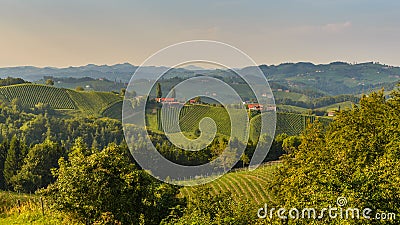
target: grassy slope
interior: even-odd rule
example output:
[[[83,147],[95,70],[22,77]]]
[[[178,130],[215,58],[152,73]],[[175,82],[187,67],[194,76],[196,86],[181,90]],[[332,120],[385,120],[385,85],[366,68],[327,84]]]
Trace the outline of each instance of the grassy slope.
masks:
[[[148,128],[154,131],[158,130],[158,128],[157,115],[155,114],[146,114],[146,124]]]
[[[285,92],[273,92],[275,100],[276,99],[282,99],[286,98],[290,99],[294,101],[299,101],[308,102],[310,100],[306,95],[298,93],[292,92],[287,93]]]
[[[107,117],[121,120],[122,118],[122,109],[123,101],[119,101],[112,104],[103,111],[102,111],[101,115]]]
[[[350,101],[347,101],[343,102],[337,103],[322,107],[314,109],[315,110],[328,112],[338,110],[339,107],[339,105],[341,110],[350,109],[352,109],[352,105],[355,104]],[[287,105],[277,105],[279,112],[279,109],[285,110],[291,112],[296,113],[307,114],[310,109],[295,106]]]
[[[328,112],[336,110],[338,110],[338,109],[340,105],[340,109],[343,110],[348,109],[352,109],[352,107],[353,103],[349,101],[345,101],[347,102],[343,102],[334,104],[319,108],[317,110]]]
[[[277,105],[278,111],[283,110],[289,111],[289,112],[305,114],[308,113],[309,109],[296,106],[286,105]]]
[[[25,224],[50,225],[57,224],[81,224],[70,218],[66,215],[62,213],[50,210],[46,204],[46,201],[44,201],[44,209],[45,215],[43,216],[41,208],[40,199],[37,195],[22,194],[18,194],[13,192],[8,192],[0,191],[0,224],[16,224],[20,225]],[[18,204],[18,200],[20,200],[20,207]]]
[[[116,83],[107,81],[93,80],[95,81],[88,81],[76,83],[55,83],[56,88],[57,87],[62,88],[74,89],[79,86],[85,88],[85,90],[104,91],[114,91],[119,92],[121,88],[125,88],[125,85],[120,83]],[[89,85],[89,88],[85,87]]]

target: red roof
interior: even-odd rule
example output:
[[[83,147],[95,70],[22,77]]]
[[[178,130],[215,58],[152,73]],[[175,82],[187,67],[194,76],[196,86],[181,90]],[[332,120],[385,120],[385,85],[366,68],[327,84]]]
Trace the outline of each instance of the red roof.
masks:
[[[252,104],[247,104],[248,109],[257,110],[263,110],[263,105],[255,103],[250,103]]]
[[[262,105],[258,104],[248,104],[247,106],[250,108],[255,108],[264,107]]]
[[[175,99],[173,98],[156,98],[155,100],[158,102],[175,102]]]

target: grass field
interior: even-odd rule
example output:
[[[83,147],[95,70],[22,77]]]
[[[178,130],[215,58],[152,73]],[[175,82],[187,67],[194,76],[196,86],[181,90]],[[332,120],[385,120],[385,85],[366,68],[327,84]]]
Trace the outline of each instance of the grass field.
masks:
[[[42,210],[40,197],[36,195],[20,194],[12,192],[0,191],[0,224],[7,224],[23,225],[27,224],[46,225],[61,224],[70,225],[76,225],[81,224],[66,215],[59,212],[50,210],[44,199],[43,202],[43,212]]]

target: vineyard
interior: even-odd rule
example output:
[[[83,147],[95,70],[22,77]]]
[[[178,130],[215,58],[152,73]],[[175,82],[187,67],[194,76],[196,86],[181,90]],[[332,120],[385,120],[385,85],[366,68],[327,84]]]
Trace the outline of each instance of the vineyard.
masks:
[[[264,187],[269,183],[272,177],[274,171],[279,164],[276,162],[271,162],[260,167],[253,171],[243,170],[234,171],[226,174],[220,178],[210,183],[206,184],[206,186],[212,189],[213,194],[228,192],[232,193],[234,199],[238,201],[249,200],[253,204],[259,205],[264,203],[268,200],[270,200],[270,196],[267,191]],[[190,199],[193,194],[195,187],[182,187],[181,190],[181,195],[189,199]]]
[[[6,102],[11,102],[16,98],[23,108],[34,108],[39,103],[43,103],[48,104],[50,108],[60,110],[77,110],[81,113],[88,115],[101,116],[99,115],[109,116],[113,118],[120,118],[122,106],[121,102],[122,98],[112,92],[85,92],[87,91],[77,92],[73,90],[53,87],[51,86],[35,84],[20,84],[14,85],[0,87],[0,99]]]
[[[111,105],[102,112],[102,116],[103,116],[107,117],[121,120],[122,118],[122,107],[123,101],[119,101]]]
[[[166,119],[164,126],[169,126],[164,128],[168,129],[171,128],[173,124],[169,124],[169,121],[173,121],[173,116],[179,115],[179,122],[180,127],[182,131],[187,132],[192,132],[196,131],[199,127],[199,123],[203,118],[208,117],[214,120],[216,124],[217,128],[217,133],[226,135],[230,135],[231,125],[230,118],[228,112],[222,107],[215,107],[203,105],[196,105],[192,106],[184,106],[180,112],[177,112],[178,108],[171,107],[165,110],[166,115],[164,115]],[[163,130],[162,123],[160,119],[162,111],[158,109],[157,115],[158,129]],[[178,120],[178,118],[174,119]]]
[[[328,126],[332,119],[324,117],[318,117],[313,115],[309,115],[290,113],[277,113],[277,118],[275,134],[276,135],[284,133],[290,136],[299,135],[304,131],[309,123],[313,123],[317,118],[319,122],[321,122],[324,126]],[[260,134],[261,116],[259,115],[251,119],[250,124],[250,138],[253,142],[258,140],[259,132]]]
[[[79,92],[67,89],[66,91],[70,96],[71,98],[75,103],[78,109],[79,109],[84,113],[88,114],[89,115],[101,115],[103,111],[107,109],[113,105],[113,104],[122,100],[119,96],[113,93],[109,92],[92,92],[94,91],[87,92],[85,91]]]
[[[201,119],[208,117],[214,120],[217,126],[217,133],[218,133],[230,136],[231,123],[229,115],[225,109],[221,107],[198,105],[193,106],[184,106],[180,112],[178,112],[178,108],[171,107],[164,111],[166,120],[164,125],[169,131],[178,132],[170,129],[173,124],[169,121],[177,121],[178,119],[172,117],[179,115],[179,123],[180,127],[183,132],[194,132],[198,129]],[[292,113],[277,113],[277,117],[275,134],[280,134],[284,133],[290,135],[300,135],[309,123],[313,123],[317,119],[326,127],[332,120],[331,118],[321,117],[317,117],[313,115],[298,114]],[[251,119],[250,124],[250,138],[253,142],[258,140],[261,126],[261,116],[259,115]],[[157,116],[158,130],[163,131],[162,123],[160,119],[162,111],[158,109]],[[271,121],[264,121],[267,127],[267,130],[271,130],[275,124]],[[267,115],[266,119],[270,119]]]
[[[0,87],[0,96],[4,101],[10,102],[14,99],[18,99],[24,107],[30,108],[34,108],[36,104],[41,103],[47,103],[51,108],[56,109],[75,109],[74,103],[67,93],[65,89],[62,89],[43,85],[27,84],[18,84],[20,85],[15,85]]]

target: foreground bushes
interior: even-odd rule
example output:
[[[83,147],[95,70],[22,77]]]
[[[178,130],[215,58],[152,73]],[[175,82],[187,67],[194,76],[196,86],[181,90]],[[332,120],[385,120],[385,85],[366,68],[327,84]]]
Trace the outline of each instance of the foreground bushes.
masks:
[[[373,211],[372,216],[378,212],[388,212],[400,215],[400,188],[399,184],[400,166],[400,93],[395,91],[390,99],[386,99],[382,92],[363,97],[360,102],[360,106],[352,110],[341,112],[326,132],[318,123],[314,124],[303,134],[300,147],[292,148],[291,154],[284,157],[282,166],[276,172],[274,180],[266,190],[272,190],[274,200],[269,207],[278,207],[303,209],[309,207],[320,209],[330,206],[337,207],[336,199],[340,197],[345,197],[348,203],[343,208],[352,207],[362,209],[370,207]],[[289,220],[287,224],[309,224],[311,221],[316,224],[354,224],[394,223],[398,221],[377,221],[365,219],[352,220],[326,218],[315,220]],[[283,221],[275,219],[276,224]]]

